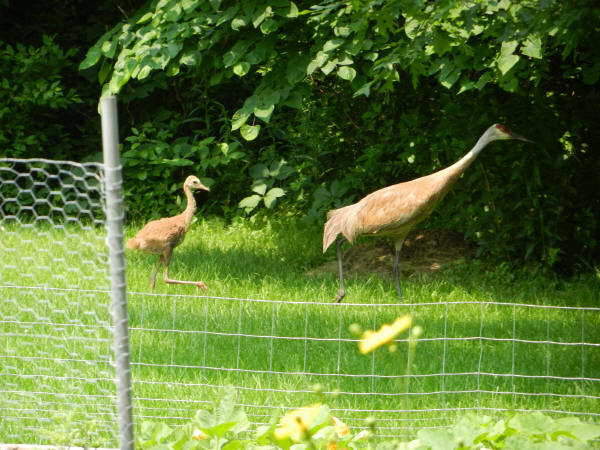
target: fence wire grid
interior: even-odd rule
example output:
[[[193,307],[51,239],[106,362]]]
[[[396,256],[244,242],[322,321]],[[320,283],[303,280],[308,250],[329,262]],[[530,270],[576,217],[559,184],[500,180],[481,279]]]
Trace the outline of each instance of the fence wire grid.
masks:
[[[109,442],[116,443],[116,408],[112,346],[112,326],[109,305],[108,251],[105,242],[105,203],[102,165],[42,160],[0,159],[0,306],[0,407],[1,411],[0,442],[51,443],[66,443],[70,438],[93,446]],[[78,427],[86,436],[76,436]]]
[[[237,388],[239,402],[255,425],[268,423],[274,413],[325,401],[336,415],[356,432],[365,427],[365,417],[375,416],[379,437],[413,438],[420,428],[447,426],[456,416],[472,412],[501,416],[506,410],[539,411],[600,421],[600,308],[551,306],[494,302],[446,302],[403,304],[329,303],[128,292],[130,348],[134,422],[161,421],[177,427],[192,418],[197,410],[209,407],[216,394],[230,384]],[[2,159],[0,163],[0,342],[0,442],[53,443],[76,445],[117,447],[119,433],[111,314],[103,165],[53,161]],[[400,336],[395,354],[382,349],[363,356],[358,353],[357,339],[347,330],[355,322],[365,329],[377,329],[406,313],[425,330],[409,365],[406,334]],[[73,441],[73,430],[82,430],[80,441]],[[316,384],[323,386],[322,395],[312,391]]]

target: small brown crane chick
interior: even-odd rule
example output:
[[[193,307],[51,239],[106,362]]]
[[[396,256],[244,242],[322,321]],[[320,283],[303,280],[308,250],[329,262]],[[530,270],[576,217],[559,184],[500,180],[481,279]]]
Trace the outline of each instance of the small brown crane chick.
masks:
[[[154,288],[156,275],[161,265],[165,263],[164,282],[171,284],[186,284],[195,285],[205,290],[208,288],[202,281],[188,281],[176,280],[169,278],[168,273],[170,259],[174,248],[183,242],[187,231],[191,223],[196,207],[196,203],[192,190],[210,190],[195,176],[191,175],[187,177],[183,185],[183,189],[187,199],[187,205],[184,211],[178,215],[149,222],[139,231],[135,237],[128,240],[127,247],[132,250],[136,249],[148,253],[160,255],[157,266],[151,276],[150,288],[152,293]]]
[[[398,268],[399,252],[408,233],[414,226],[426,218],[447,193],[453,185],[477,157],[484,147],[492,141],[514,139],[530,142],[531,141],[509,130],[504,125],[494,124],[488,128],[469,152],[453,165],[432,174],[409,181],[385,187],[366,196],[355,204],[329,211],[324,228],[323,241],[323,253],[329,247],[340,233],[344,236],[337,241],[337,248],[340,282],[340,288],[334,300],[339,303],[345,294],[342,264],[341,244],[346,240],[351,244],[360,236],[384,236],[392,238],[395,242],[395,255],[393,272],[400,301],[402,301],[402,294],[398,277]]]

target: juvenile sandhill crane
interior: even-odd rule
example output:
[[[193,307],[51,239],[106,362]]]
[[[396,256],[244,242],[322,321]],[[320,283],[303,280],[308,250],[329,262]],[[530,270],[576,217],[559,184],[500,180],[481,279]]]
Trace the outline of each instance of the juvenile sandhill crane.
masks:
[[[337,241],[337,252],[340,281],[340,288],[333,302],[340,302],[345,294],[343,274],[341,246],[346,239],[351,245],[359,236],[384,236],[392,238],[395,242],[395,256],[393,270],[396,288],[401,302],[402,294],[398,277],[399,252],[408,233],[413,227],[427,217],[442,199],[452,186],[471,164],[487,144],[496,140],[516,139],[529,142],[531,141],[510,131],[503,125],[495,124],[488,128],[469,152],[453,165],[432,174],[406,182],[389,186],[373,192],[354,204],[329,211],[324,228],[323,241],[323,253],[327,249],[340,233],[344,236]]]
[[[208,288],[202,281],[185,281],[170,279],[168,273],[170,259],[174,248],[183,242],[186,233],[189,227],[196,209],[196,202],[192,190],[210,190],[195,176],[191,175],[187,177],[183,185],[183,189],[187,199],[186,209],[178,215],[149,222],[139,231],[135,237],[128,240],[127,245],[128,249],[136,249],[148,253],[160,255],[157,266],[151,276],[150,292],[154,290],[156,275],[161,265],[165,263],[164,282],[171,284],[186,284],[195,285],[205,290]]]

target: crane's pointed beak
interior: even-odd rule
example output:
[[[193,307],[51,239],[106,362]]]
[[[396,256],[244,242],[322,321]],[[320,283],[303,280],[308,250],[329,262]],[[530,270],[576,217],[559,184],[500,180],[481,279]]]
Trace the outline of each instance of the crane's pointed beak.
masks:
[[[199,188],[203,190],[210,191],[210,190],[211,189],[206,186],[202,184],[201,184]]]
[[[535,142],[525,137],[513,132],[510,132],[510,135],[511,139],[514,139],[523,141],[531,143],[535,143]]]

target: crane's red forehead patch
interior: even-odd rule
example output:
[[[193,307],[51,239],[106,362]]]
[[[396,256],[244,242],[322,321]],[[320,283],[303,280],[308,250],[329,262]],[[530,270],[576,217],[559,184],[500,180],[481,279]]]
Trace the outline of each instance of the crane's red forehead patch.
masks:
[[[496,126],[497,130],[498,128],[501,132],[506,133],[510,133],[510,132],[504,125],[498,124]]]

